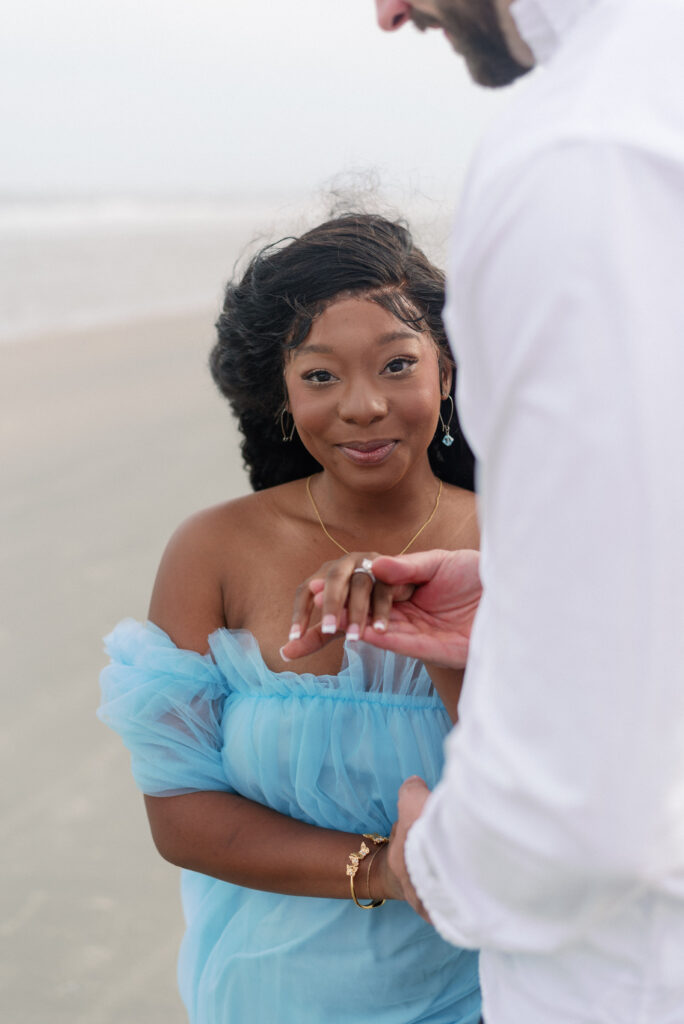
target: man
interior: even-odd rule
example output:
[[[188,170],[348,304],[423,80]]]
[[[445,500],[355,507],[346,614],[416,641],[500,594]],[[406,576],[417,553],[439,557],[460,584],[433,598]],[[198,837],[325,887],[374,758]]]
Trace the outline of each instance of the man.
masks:
[[[378,21],[383,30],[394,31],[410,20],[420,29],[436,28],[443,30],[456,52],[462,55],[474,80],[485,86],[507,85],[534,65],[534,56],[530,48],[518,31],[509,9],[509,0],[463,0],[449,3],[432,0],[412,4],[399,0],[376,0]]]
[[[404,785],[391,861],[408,897],[453,943],[480,948],[486,1024],[683,1024],[684,1015],[684,286],[680,278],[684,261],[684,2],[674,0],[375,0],[380,27],[442,28],[478,83],[501,86],[539,64],[486,140],[474,163],[454,231],[445,317],[459,367],[459,408],[465,430],[480,462],[483,595],[473,630],[460,722],[449,738],[444,778],[431,796],[418,779]],[[458,556],[429,553],[373,563],[378,579],[419,583],[403,620],[382,637],[367,628],[364,639],[443,662],[450,643],[463,573]]]

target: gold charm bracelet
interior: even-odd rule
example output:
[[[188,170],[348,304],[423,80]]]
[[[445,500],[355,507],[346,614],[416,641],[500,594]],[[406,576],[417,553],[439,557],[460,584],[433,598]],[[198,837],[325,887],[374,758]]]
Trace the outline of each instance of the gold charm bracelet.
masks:
[[[346,868],[346,873],[350,880],[351,899],[361,909],[374,909],[381,906],[385,903],[385,899],[375,900],[371,898],[369,903],[361,903],[358,899],[355,892],[354,881],[358,871],[360,862],[370,854],[370,847],[363,841],[358,852],[349,854],[349,863]],[[363,834],[363,840],[369,839],[377,848],[372,855],[369,865],[368,878],[368,889],[370,898],[370,867],[381,846],[386,845],[390,838],[373,833],[371,834]]]

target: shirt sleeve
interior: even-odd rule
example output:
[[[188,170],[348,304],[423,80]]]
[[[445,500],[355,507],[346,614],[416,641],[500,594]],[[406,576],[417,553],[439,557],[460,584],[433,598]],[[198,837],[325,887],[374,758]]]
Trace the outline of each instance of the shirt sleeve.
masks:
[[[405,855],[412,880],[440,933],[456,944],[512,951],[548,951],[581,935],[639,890],[662,887],[684,861],[684,475],[682,468],[684,349],[684,292],[679,281],[684,223],[680,172],[661,159],[615,146],[579,143],[556,147],[522,168],[483,216],[470,262],[454,268],[451,305],[463,349],[459,364],[462,418],[480,459],[483,600],[476,620],[458,725],[447,741],[447,765],[442,779],[409,834]]]

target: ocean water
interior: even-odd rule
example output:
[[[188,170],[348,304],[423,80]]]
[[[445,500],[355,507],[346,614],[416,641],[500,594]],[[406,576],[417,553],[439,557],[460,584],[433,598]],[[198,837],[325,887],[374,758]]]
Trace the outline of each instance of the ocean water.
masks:
[[[330,215],[326,197],[281,196],[273,198],[170,201],[125,198],[28,201],[0,201],[0,344],[37,336],[127,322],[149,317],[219,309],[223,288],[236,267],[261,245],[308,228]],[[438,263],[444,259],[450,216],[447,204],[414,199],[390,205],[370,203],[390,215],[408,215],[419,241]]]
[[[236,261],[258,245],[292,231],[303,215],[301,200],[268,198],[263,200],[165,201],[126,199],[0,202],[0,342],[18,341],[39,335],[122,322],[153,316],[219,308],[223,286],[232,274]]]

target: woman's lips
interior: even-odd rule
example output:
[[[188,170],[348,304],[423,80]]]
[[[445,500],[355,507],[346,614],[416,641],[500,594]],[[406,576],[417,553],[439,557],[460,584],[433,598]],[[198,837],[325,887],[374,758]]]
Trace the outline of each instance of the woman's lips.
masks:
[[[382,462],[389,456],[398,443],[394,440],[381,440],[373,442],[352,442],[348,444],[341,444],[337,446],[348,459],[358,465],[376,465]]]

